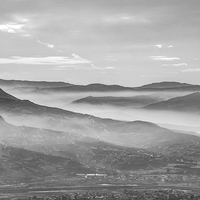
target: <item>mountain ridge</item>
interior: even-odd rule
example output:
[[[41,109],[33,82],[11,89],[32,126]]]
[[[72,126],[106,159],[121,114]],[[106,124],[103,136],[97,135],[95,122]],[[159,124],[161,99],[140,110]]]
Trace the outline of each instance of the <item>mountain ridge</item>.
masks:
[[[148,95],[136,95],[138,96],[124,97],[119,97],[107,96],[99,97],[89,96],[73,101],[72,104],[81,104],[83,103],[91,105],[103,105],[120,106],[125,107],[129,106],[138,107],[147,105],[153,103],[161,101],[161,98]]]
[[[76,91],[76,92],[81,91],[85,92],[94,91],[102,92],[111,91],[146,91],[153,90],[157,91],[164,90],[184,90],[191,91],[196,90],[200,91],[200,85],[189,84],[187,83],[183,83],[172,81],[167,81],[152,83],[136,87],[124,86],[114,84],[110,85],[108,85],[101,83],[95,83],[83,85],[79,85],[63,82],[59,82],[37,81],[15,80],[8,80],[0,79],[0,87],[4,88],[8,87],[13,88],[31,87],[33,88],[39,92],[46,91],[69,92]]]
[[[163,110],[184,111],[182,112],[186,112],[185,111],[196,113],[200,113],[200,92],[196,92],[183,96],[172,98],[168,100],[155,103],[145,106],[144,109]]]

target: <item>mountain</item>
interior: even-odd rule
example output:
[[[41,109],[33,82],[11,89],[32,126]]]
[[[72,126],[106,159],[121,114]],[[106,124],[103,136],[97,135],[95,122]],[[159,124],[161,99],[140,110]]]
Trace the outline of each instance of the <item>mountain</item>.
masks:
[[[156,103],[151,104],[144,107],[145,109],[158,110],[165,110],[169,111],[169,110],[173,111],[188,112],[196,113],[200,113],[200,92],[196,92],[185,96],[177,97],[170,99],[169,100]]]
[[[185,83],[173,82],[166,82],[154,83],[145,85],[138,87],[128,87],[117,85],[108,85],[97,83],[90,84],[86,85],[76,85],[68,83],[62,82],[58,82],[38,81],[6,80],[0,79],[0,87],[4,89],[15,89],[24,91],[41,92],[39,93],[48,92],[112,92],[141,91],[200,91],[200,85],[194,85]]]
[[[85,114],[76,113],[56,108],[38,105],[26,100],[14,100],[6,101],[0,100],[0,113],[8,119],[19,124],[38,128],[37,130],[39,133],[41,128],[49,129],[62,132],[73,133],[80,135],[84,138],[87,137],[94,140],[100,140],[100,141],[119,146],[134,148],[141,148],[152,151],[153,148],[155,153],[163,152],[163,155],[172,152],[170,145],[173,149],[176,145],[180,148],[175,151],[178,154],[171,156],[175,158],[180,157],[185,160],[189,160],[188,156],[184,157],[191,148],[189,150],[187,146],[199,147],[200,137],[192,135],[175,132],[152,123],[141,121],[123,121],[108,119],[104,119]],[[197,156],[194,156],[194,161],[199,159],[199,155],[194,153]],[[62,136],[58,143],[61,147],[62,141]],[[93,160],[97,159],[96,153],[94,155]],[[80,152],[84,152],[82,147],[81,145]],[[97,145],[99,141],[93,141]],[[108,156],[109,160],[111,160],[112,156]],[[26,130],[27,133],[32,131],[30,130]],[[167,147],[169,151],[164,151]],[[84,155],[88,154],[87,150]],[[4,132],[8,135],[8,131]],[[97,146],[93,146],[95,150]],[[75,150],[78,148],[70,148]],[[159,151],[155,150],[159,147]],[[20,139],[21,143],[24,140]],[[70,141],[69,137],[67,136],[69,141]],[[66,141],[64,137],[63,141]],[[78,141],[82,143],[82,140]],[[105,162],[109,164],[109,161]],[[87,148],[92,145],[90,144]],[[185,149],[184,151],[180,149]]]
[[[40,81],[34,81],[18,80],[8,80],[0,79],[0,87],[3,88],[26,88],[30,87],[37,88],[46,88],[53,87],[51,88],[58,87],[65,87],[73,85],[68,83],[62,82],[56,82]]]
[[[114,97],[110,96],[98,97],[89,96],[72,102],[72,103],[77,104],[83,104],[81,103],[92,105],[107,105],[118,106],[127,107],[131,106],[136,107],[144,106],[149,104],[161,101],[161,99],[159,98],[148,95],[137,95],[139,96],[127,97]]]
[[[121,142],[126,142],[128,146],[134,146],[137,142],[141,146],[146,143],[146,149],[121,146],[109,142],[105,142],[98,139],[83,136],[75,133],[71,133],[20,126],[14,126],[8,123],[1,117],[0,120],[0,135],[2,148],[0,160],[1,173],[0,174],[1,180],[8,179],[17,178],[29,181],[38,177],[46,177],[54,175],[54,177],[61,175],[66,176],[66,174],[71,176],[77,173],[116,173],[117,170],[123,172],[128,170],[153,169],[165,166],[170,163],[198,162],[200,158],[200,138],[195,136],[171,132],[154,124],[145,122],[138,121],[134,122],[135,130],[129,136],[121,130]]]
[[[149,84],[135,88],[135,90],[142,91],[177,91],[182,92],[186,91],[184,92],[200,91],[200,85],[194,85],[185,83],[173,82],[158,82],[160,83],[155,83]]]
[[[116,92],[129,91],[133,91],[133,88],[129,87],[125,87],[117,85],[108,85],[96,83],[95,84],[83,85],[74,85],[67,87],[48,88],[43,88],[38,90],[38,92],[45,92],[43,91],[50,92]]]
[[[194,85],[185,83],[173,82],[161,82],[159,83],[155,83],[142,86],[138,87],[126,87],[118,85],[108,85],[96,83],[95,84],[83,85],[73,85],[65,87],[56,87],[40,88],[35,91],[42,93],[43,92],[138,92],[165,91],[177,91],[184,92],[200,91],[200,85]]]
[[[0,174],[1,184],[10,182],[13,183],[13,181],[18,182],[25,182],[30,183],[28,182],[36,181],[39,177],[44,181],[45,177],[58,176],[62,175],[66,176],[70,176],[76,173],[94,173],[95,171],[89,168],[78,162],[71,159],[57,156],[47,155],[45,154],[27,150],[22,148],[18,148],[6,145],[2,143],[0,145]]]
[[[0,90],[0,99],[9,100],[17,100],[17,98],[7,93],[1,89]]]
[[[95,84],[83,85],[74,85],[67,87],[63,87],[49,88],[51,87],[46,88],[42,88],[37,91],[40,92],[45,92],[43,91],[52,92],[123,92],[130,91],[128,92],[143,91],[200,91],[200,85],[194,85],[185,83],[173,82],[161,82],[159,83],[155,83],[142,86],[138,87],[126,87],[118,85],[108,85],[96,83]]]
[[[160,83],[156,83],[148,84],[137,88],[144,89],[163,89],[178,88],[192,86],[194,85],[185,83],[174,82],[158,82]]]
[[[132,170],[159,167],[167,164],[168,160],[163,156],[157,153],[150,152],[146,150],[142,149],[121,146],[107,142],[102,141],[98,139],[83,136],[75,133],[71,133],[55,131],[44,129],[39,129],[30,127],[26,127],[14,126],[8,123],[2,118],[0,120],[0,127],[1,125],[0,134],[1,142],[9,147],[26,149],[26,150],[62,158],[68,159],[73,162],[80,166],[87,166],[87,170],[100,171],[106,173],[111,173],[117,170]],[[84,169],[83,167],[82,167],[83,169],[79,168],[81,174]],[[76,168],[74,172],[77,172]]]

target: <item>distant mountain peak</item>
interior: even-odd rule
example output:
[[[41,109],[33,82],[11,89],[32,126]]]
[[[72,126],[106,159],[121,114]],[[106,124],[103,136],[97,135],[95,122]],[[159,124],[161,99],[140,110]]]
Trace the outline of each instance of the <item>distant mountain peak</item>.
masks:
[[[192,84],[184,83],[177,82],[171,81],[172,82],[168,81],[164,81],[162,82],[158,82],[145,85],[144,85],[138,88],[158,88],[162,89],[169,88],[175,88],[188,86],[192,86]]]

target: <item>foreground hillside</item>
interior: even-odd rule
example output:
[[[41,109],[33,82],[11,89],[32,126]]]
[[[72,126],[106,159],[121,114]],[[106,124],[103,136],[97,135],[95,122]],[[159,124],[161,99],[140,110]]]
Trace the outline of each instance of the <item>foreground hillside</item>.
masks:
[[[55,176],[63,175],[65,174],[69,176],[73,175],[75,173],[94,173],[94,171],[74,160],[67,158],[49,155],[40,153],[33,151],[27,150],[23,148],[20,148],[9,146],[1,142],[0,147],[0,176],[1,182],[15,181],[16,182],[29,182],[37,179],[38,178],[43,178],[54,175]]]
[[[0,122],[0,133],[2,148],[2,160],[5,156],[3,154],[7,154],[5,166],[3,165],[4,176],[10,171],[5,171],[4,167],[10,162],[15,167],[10,169],[10,170],[18,169],[18,165],[23,168],[24,162],[26,166],[31,166],[33,161],[39,166],[35,168],[35,175],[31,176],[31,169],[25,173],[33,179],[37,174],[37,170],[40,170],[40,166],[45,170],[41,172],[45,176],[49,176],[55,173],[58,174],[67,173],[69,176],[78,173],[96,172],[103,173],[115,173],[132,170],[145,169],[152,169],[167,165],[170,161],[165,157],[158,153],[155,153],[142,149],[120,146],[97,139],[82,136],[75,133],[69,133],[36,128],[15,126],[8,123],[1,117]],[[19,173],[19,177],[24,178]],[[9,153],[5,153],[10,149]],[[40,163],[43,159],[44,163]]]

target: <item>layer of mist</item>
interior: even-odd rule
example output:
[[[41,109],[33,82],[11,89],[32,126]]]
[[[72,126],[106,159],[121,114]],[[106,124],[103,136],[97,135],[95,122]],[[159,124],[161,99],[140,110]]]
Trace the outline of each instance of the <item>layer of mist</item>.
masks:
[[[125,121],[133,121],[138,120],[147,121],[158,124],[162,124],[163,126],[168,128],[169,126],[178,130],[184,130],[186,126],[186,131],[191,131],[200,132],[200,125],[199,127],[200,116],[196,114],[193,114],[185,112],[177,112],[165,110],[161,111],[152,110],[148,110],[140,108],[129,107],[125,106],[100,105],[82,104],[73,104],[72,102],[89,96],[96,97],[107,97],[108,95],[114,97],[134,97],[143,95],[148,97],[148,96],[156,98],[160,101],[164,101],[172,98],[187,95],[193,92],[171,92],[167,91],[157,92],[152,91],[146,92],[103,92],[80,92],[76,93],[48,92],[44,93],[44,94],[31,91],[21,91],[17,89],[7,90],[14,96],[20,99],[28,99],[33,102],[42,105],[59,108],[70,111],[84,114],[88,114],[103,118],[108,118]],[[23,120],[25,125],[34,126],[41,121],[38,116],[33,118],[35,120]],[[20,122],[13,121],[12,117],[8,119],[11,120],[15,124],[24,125]],[[31,121],[34,125],[30,124]],[[29,123],[25,123],[25,121]],[[34,123],[32,122],[37,121]]]

